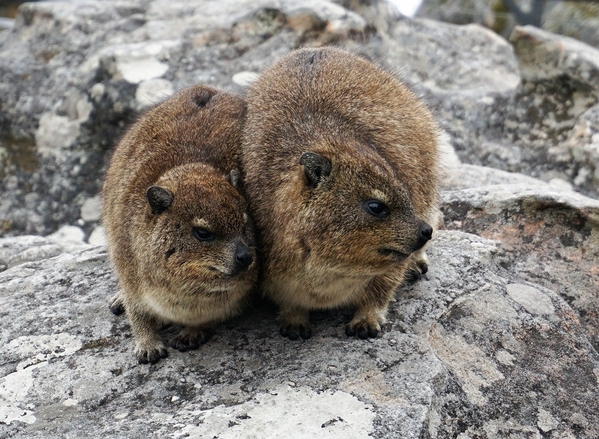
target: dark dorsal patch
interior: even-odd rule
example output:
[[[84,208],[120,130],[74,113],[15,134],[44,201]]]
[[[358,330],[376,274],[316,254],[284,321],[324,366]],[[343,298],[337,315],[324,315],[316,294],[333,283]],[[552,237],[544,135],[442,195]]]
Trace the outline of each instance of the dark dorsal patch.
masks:
[[[326,158],[316,153],[310,152],[304,152],[300,158],[300,164],[304,166],[304,172],[310,187],[315,188],[323,178],[325,178],[329,176],[332,170],[331,162]]]
[[[193,96],[193,100],[196,105],[200,108],[204,108],[206,106],[213,96],[213,93],[209,90],[201,89]]]
[[[163,212],[170,207],[173,201],[174,197],[173,193],[166,189],[162,187],[158,186],[152,186],[147,189],[146,194],[149,203],[153,214],[159,214]]]

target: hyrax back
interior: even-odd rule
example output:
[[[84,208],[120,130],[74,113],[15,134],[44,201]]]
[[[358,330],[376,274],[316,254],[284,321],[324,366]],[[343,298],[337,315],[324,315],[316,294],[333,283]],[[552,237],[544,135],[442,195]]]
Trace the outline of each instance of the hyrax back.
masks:
[[[256,281],[254,239],[245,201],[235,188],[241,141],[241,132],[246,109],[243,99],[208,87],[196,86],[181,91],[145,114],[125,135],[116,148],[107,172],[103,192],[103,220],[106,231],[110,255],[119,278],[121,292],[112,300],[111,309],[116,312],[123,306],[128,315],[136,341],[136,355],[141,363],[155,363],[167,353],[156,328],[161,322],[172,322],[184,325],[184,330],[171,341],[172,346],[181,350],[197,348],[206,338],[203,330],[206,326],[236,314]]]
[[[307,310],[353,304],[358,310],[347,328],[348,335],[357,334],[363,338],[376,336],[394,291],[410,271],[418,275],[427,271],[423,248],[439,221],[437,198],[439,149],[437,128],[428,110],[399,80],[364,59],[337,49],[300,49],[284,57],[264,72],[248,91],[248,116],[246,121],[242,159],[248,200],[255,223],[263,258],[262,290],[281,307],[281,333],[292,338],[311,336]]]

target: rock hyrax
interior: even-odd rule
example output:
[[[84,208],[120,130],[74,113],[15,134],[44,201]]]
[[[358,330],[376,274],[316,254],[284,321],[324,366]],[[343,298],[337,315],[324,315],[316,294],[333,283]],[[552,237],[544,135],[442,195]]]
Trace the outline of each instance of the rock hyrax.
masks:
[[[155,362],[168,355],[158,332],[158,325],[165,322],[181,324],[184,328],[171,342],[171,346],[183,351],[196,348],[206,339],[205,326],[236,314],[256,282],[255,243],[245,200],[235,188],[241,141],[241,135],[246,106],[242,98],[207,87],[195,86],[184,90],[147,112],[124,136],[116,148],[107,172],[103,192],[103,220],[106,231],[110,256],[119,277],[120,291],[112,300],[110,306],[114,313],[126,310],[136,341],[136,354],[140,363]]]
[[[410,272],[419,276],[428,270],[423,249],[439,222],[438,195],[439,131],[430,113],[414,94],[395,77],[362,58],[334,48],[298,50],[287,55],[264,72],[247,92],[248,114],[244,131],[242,165],[245,175],[246,193],[257,231],[258,245],[263,257],[261,287],[264,293],[280,306],[281,334],[293,339],[312,335],[307,311],[349,305],[358,309],[346,329],[347,334],[363,337],[376,337],[393,293]]]

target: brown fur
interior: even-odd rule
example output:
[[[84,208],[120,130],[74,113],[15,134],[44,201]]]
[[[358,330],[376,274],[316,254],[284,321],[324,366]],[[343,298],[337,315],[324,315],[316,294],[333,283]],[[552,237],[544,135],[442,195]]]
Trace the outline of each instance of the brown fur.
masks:
[[[117,147],[106,175],[103,194],[103,220],[106,231],[110,255],[119,277],[120,293],[112,299],[110,306],[115,313],[125,307],[136,341],[136,355],[141,363],[154,362],[166,356],[167,352],[158,334],[158,325],[163,322],[183,324],[184,328],[170,344],[181,350],[197,348],[206,338],[204,327],[238,313],[244,300],[257,281],[253,229],[248,219],[246,202],[234,187],[240,152],[241,132],[246,109],[243,99],[208,87],[196,86],[182,91],[146,113],[124,136]],[[206,233],[212,234],[206,240],[199,240],[193,233]]]
[[[348,335],[358,334],[362,338],[377,336],[389,302],[408,270],[420,273],[427,269],[421,236],[428,224],[437,228],[439,221],[437,195],[439,151],[439,133],[429,111],[399,80],[364,59],[337,49],[300,49],[286,56],[266,71],[250,88],[242,159],[248,200],[255,223],[263,259],[262,290],[281,307],[281,332],[291,338],[311,336],[307,310],[350,305],[358,308],[347,328]],[[368,200],[383,200],[391,212],[386,219],[368,213],[363,204]],[[323,156],[329,163],[330,175],[326,163],[310,164]],[[319,155],[305,156],[306,151]]]

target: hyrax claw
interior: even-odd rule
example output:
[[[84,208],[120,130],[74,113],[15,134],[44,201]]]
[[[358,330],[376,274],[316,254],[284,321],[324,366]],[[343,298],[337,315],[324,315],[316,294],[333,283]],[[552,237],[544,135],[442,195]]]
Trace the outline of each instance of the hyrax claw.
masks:
[[[124,303],[120,294],[117,294],[113,296],[109,302],[109,308],[111,312],[115,315],[120,315],[124,313],[125,311]]]
[[[197,349],[208,340],[209,334],[203,330],[199,329],[191,328],[185,328],[170,341],[170,346],[180,351],[181,352],[185,352],[189,350],[193,350]]]
[[[282,310],[279,318],[280,328],[280,333],[283,337],[287,337],[291,340],[297,340],[300,336],[304,339],[310,338],[312,334],[312,329],[310,324],[308,311],[302,308],[290,307]]]
[[[160,359],[168,357],[168,352],[161,342],[160,345],[150,348],[146,349],[140,348],[136,351],[136,355],[138,359],[139,364],[156,364]]]
[[[312,335],[312,331],[310,326],[300,325],[288,325],[280,327],[280,333],[283,337],[287,337],[291,340],[297,340],[301,335],[301,338],[306,339],[310,338]]]
[[[357,322],[350,322],[346,327],[346,335],[351,336],[357,336],[361,339],[376,338],[380,330],[380,326],[377,321],[373,324],[372,322],[368,322],[364,320],[361,320]]]

